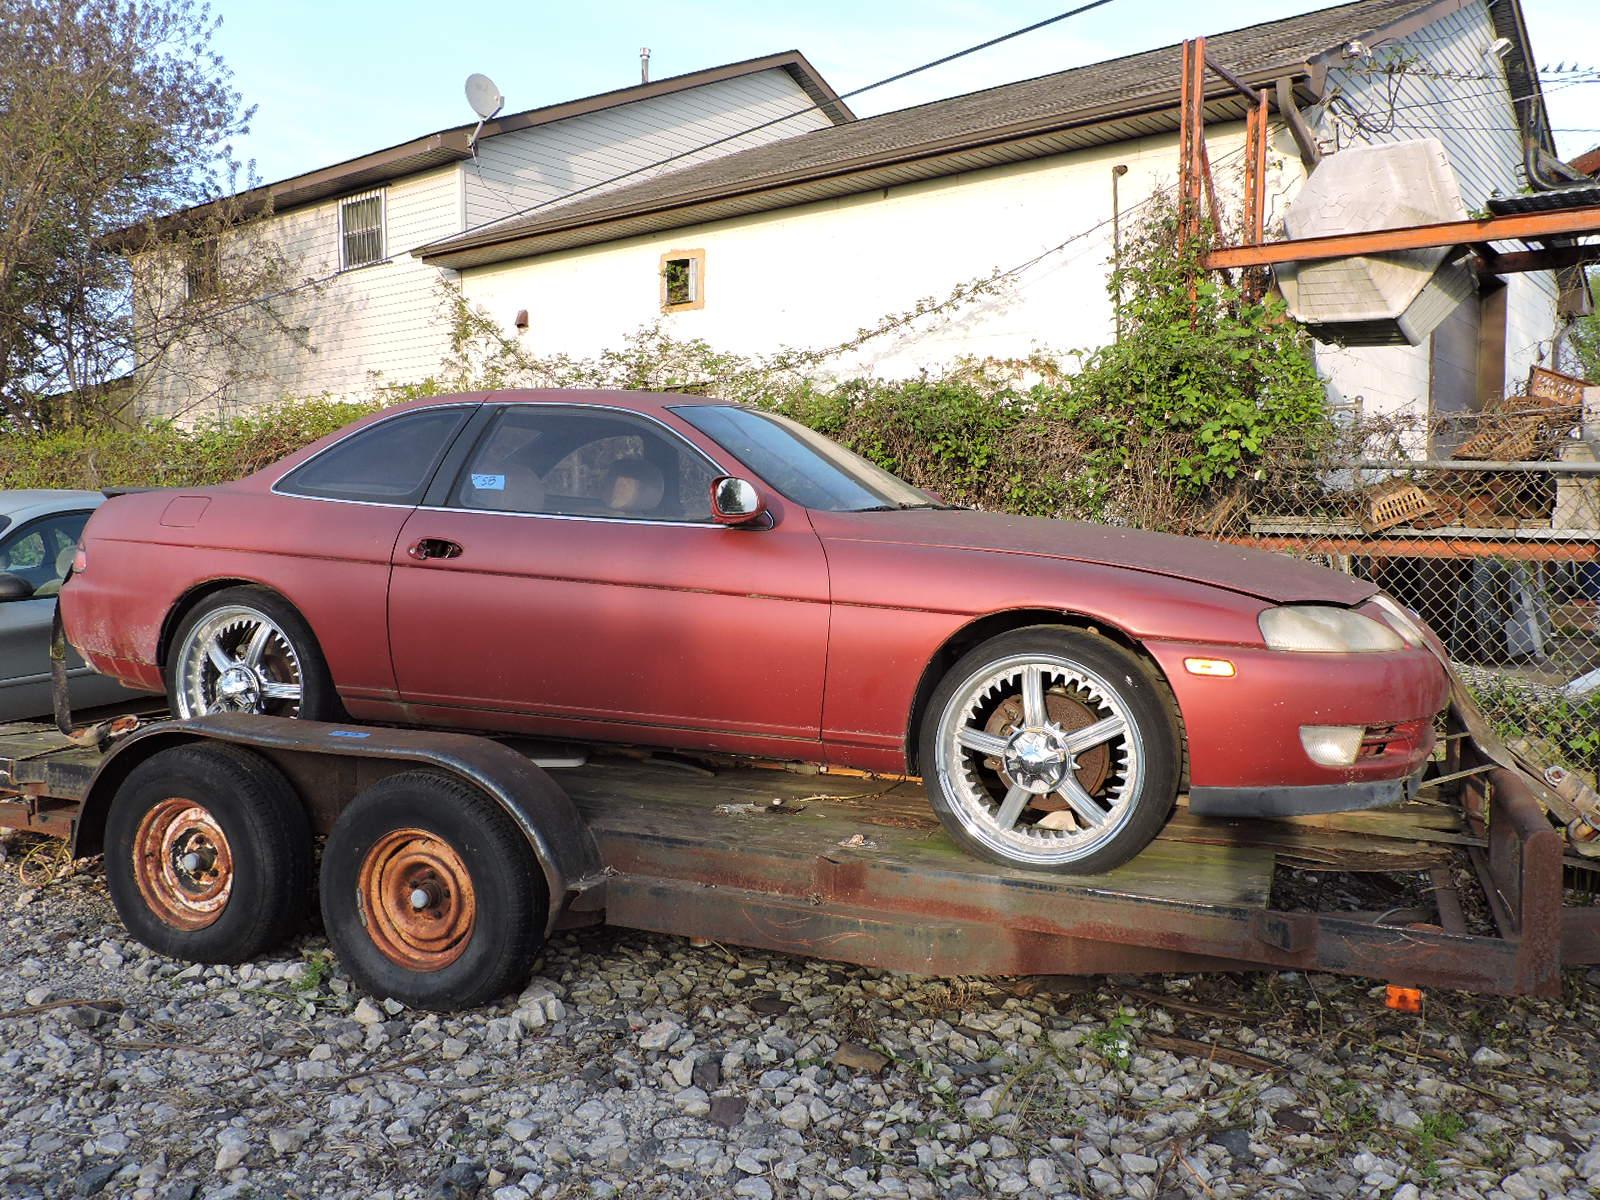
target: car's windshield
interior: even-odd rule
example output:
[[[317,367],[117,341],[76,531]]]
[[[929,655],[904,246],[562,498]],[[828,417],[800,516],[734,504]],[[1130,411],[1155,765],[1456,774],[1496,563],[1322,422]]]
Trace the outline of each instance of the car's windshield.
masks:
[[[839,512],[942,507],[938,500],[791,419],[727,405],[691,405],[672,408],[676,414],[732,453],[785,497],[810,509]]]

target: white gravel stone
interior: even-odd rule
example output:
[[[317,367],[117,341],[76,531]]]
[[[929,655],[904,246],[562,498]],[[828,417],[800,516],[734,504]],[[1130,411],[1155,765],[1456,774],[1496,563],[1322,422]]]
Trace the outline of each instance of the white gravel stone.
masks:
[[[680,1027],[672,1021],[660,1021],[651,1025],[642,1032],[638,1040],[639,1048],[646,1051],[658,1051],[664,1049],[676,1040],[680,1032]]]
[[[128,1200],[228,1200],[296,1195],[342,1200],[658,1195],[693,1200],[746,1196],[804,1200],[1114,1197],[1235,1200],[1292,1195],[1393,1200],[1570,1200],[1600,1189],[1600,1081],[1586,1047],[1600,1018],[1600,972],[1573,973],[1563,1001],[1452,999],[1452,1021],[1405,1027],[1416,1057],[1381,1053],[1348,1035],[1385,1018],[1362,982],[1291,974],[1243,981],[1220,975],[1146,980],[1135,1004],[1127,980],[1083,979],[1083,996],[981,980],[940,981],[628,933],[557,935],[544,947],[540,972],[513,1001],[462,1014],[428,1014],[359,995],[313,935],[253,970],[192,968],[145,953],[119,931],[97,866],[53,885],[27,908],[11,911],[16,881],[0,873],[0,1009],[24,1008],[30,995],[116,997],[127,1009],[90,1029],[59,1010],[7,1020],[0,1029],[0,1179],[18,1196],[72,1196],[80,1186]],[[1270,1077],[1149,1046],[1148,1032],[1188,1036],[1266,1056],[1286,1068]],[[1512,1072],[1466,1061],[1484,1046],[1452,1031],[1487,1028],[1517,1061]],[[1129,1071],[1108,1064],[1101,1049],[1109,1013],[1128,1012]],[[1464,1129],[1431,1142],[1432,1182],[1423,1187],[1420,1135],[1439,1113],[1459,1113]],[[1162,991],[1239,1017],[1226,1021],[1160,1004]],[[121,1049],[148,1040],[197,1047],[196,1051]],[[316,966],[318,988],[290,987]]]
[[[214,1160],[214,1168],[219,1172],[229,1171],[238,1166],[244,1161],[248,1151],[248,1142],[246,1136],[238,1130],[229,1128],[224,1131],[217,1137],[219,1148]]]

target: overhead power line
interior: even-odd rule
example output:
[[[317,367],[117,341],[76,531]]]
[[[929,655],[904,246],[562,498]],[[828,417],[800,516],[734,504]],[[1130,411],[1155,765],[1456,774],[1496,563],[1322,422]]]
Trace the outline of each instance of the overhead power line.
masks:
[[[833,100],[809,105],[672,155],[546,199],[526,207],[465,228],[450,238],[460,237],[528,214],[673,163],[829,106]],[[1110,4],[1114,0],[1092,0],[1071,9],[839,94],[836,99],[842,101],[911,77]]]

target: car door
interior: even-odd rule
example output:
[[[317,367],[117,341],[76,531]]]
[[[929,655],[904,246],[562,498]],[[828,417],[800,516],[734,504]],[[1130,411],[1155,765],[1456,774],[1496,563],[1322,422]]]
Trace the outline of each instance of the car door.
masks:
[[[413,513],[397,542],[390,593],[391,649],[402,698],[422,720],[544,730],[671,744],[795,754],[818,739],[828,620],[827,573],[823,551],[803,509],[777,510],[772,527],[756,531],[716,525],[710,518],[709,483],[723,469],[659,420],[603,405],[524,404],[506,405],[485,431],[459,477],[437,505]]]

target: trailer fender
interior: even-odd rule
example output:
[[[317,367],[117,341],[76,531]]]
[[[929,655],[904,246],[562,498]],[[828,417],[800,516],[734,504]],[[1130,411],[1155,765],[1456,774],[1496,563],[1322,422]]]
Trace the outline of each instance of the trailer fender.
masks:
[[[322,832],[359,788],[395,771],[425,767],[447,772],[484,791],[503,807],[527,837],[548,887],[547,934],[576,897],[603,884],[605,873],[594,838],[569,796],[544,770],[526,756],[490,738],[468,734],[336,724],[239,713],[158,722],[140,729],[114,744],[91,779],[71,840],[74,857],[102,852],[106,818],[114,794],[133,769],[155,753],[179,745],[211,740],[253,748],[284,770]],[[599,895],[587,898],[583,907],[593,907]]]

